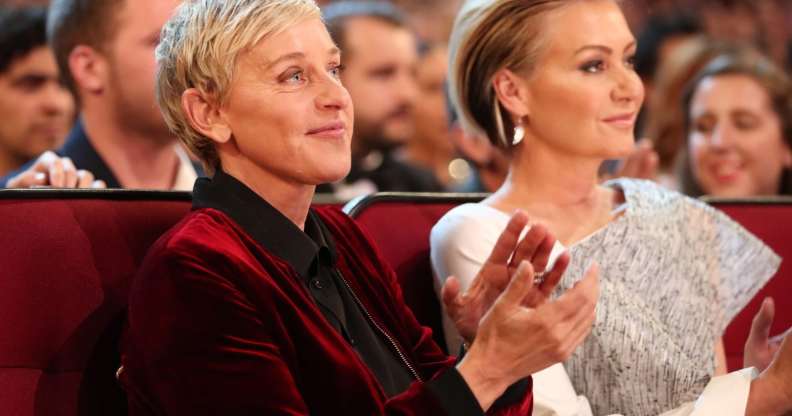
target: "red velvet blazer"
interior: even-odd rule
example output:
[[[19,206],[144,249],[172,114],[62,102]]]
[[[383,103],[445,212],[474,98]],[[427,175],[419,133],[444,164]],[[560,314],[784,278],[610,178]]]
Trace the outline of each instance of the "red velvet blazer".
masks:
[[[153,245],[132,288],[129,304],[128,328],[124,337],[120,381],[128,392],[130,415],[143,415],[426,415],[437,416],[447,413],[431,384],[453,372],[454,358],[444,355],[432,340],[430,330],[420,326],[403,301],[394,273],[353,221],[336,209],[322,208],[315,210],[335,238],[338,255],[338,267],[371,316],[398,342],[423,379],[434,381],[413,383],[407,391],[388,400],[376,379],[349,345],[326,320],[291,266],[262,248],[225,214],[213,209],[195,210]],[[532,400],[530,388],[521,401],[490,413],[518,415],[531,414]]]

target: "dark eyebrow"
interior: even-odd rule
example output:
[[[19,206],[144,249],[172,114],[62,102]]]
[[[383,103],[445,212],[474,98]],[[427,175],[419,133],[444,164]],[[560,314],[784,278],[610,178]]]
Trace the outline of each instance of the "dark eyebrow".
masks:
[[[611,48],[603,45],[585,45],[577,50],[574,55],[576,55],[586,50],[592,49],[601,51],[610,55],[613,51]],[[624,48],[625,51],[635,46],[637,41],[633,40]]]
[[[301,52],[294,52],[284,55],[283,55],[272,61],[265,64],[265,68],[267,69],[271,68],[280,63],[284,61],[300,59],[305,58],[305,54]],[[328,55],[340,55],[340,49],[334,46],[328,50]]]

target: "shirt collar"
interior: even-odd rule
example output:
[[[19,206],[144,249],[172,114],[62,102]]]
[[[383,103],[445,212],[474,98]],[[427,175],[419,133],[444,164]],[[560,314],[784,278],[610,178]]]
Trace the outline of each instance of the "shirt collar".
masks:
[[[97,152],[91,143],[91,141],[84,129],[82,121],[78,118],[68,135],[63,145],[57,153],[62,156],[70,157],[77,168],[91,171],[97,180],[103,180],[108,188],[121,188],[120,184],[115,176],[112,172],[107,164]]]
[[[85,130],[82,121],[78,118],[74,124],[63,145],[58,151],[58,155],[70,157],[77,168],[91,171],[97,180],[103,180],[108,188],[121,188],[120,183],[107,164],[94,148]],[[203,173],[199,164],[193,163],[180,145],[175,144],[174,148],[179,159],[179,165],[171,190],[190,191],[197,177]]]
[[[308,278],[316,274],[319,266],[333,266],[337,258],[332,237],[317,215],[311,210],[306,218],[305,231],[300,230],[295,224],[279,211],[241,182],[221,170],[217,170],[213,178],[198,178],[193,189],[193,209],[208,208],[216,209],[227,215],[264,248],[286,261],[304,278]]]

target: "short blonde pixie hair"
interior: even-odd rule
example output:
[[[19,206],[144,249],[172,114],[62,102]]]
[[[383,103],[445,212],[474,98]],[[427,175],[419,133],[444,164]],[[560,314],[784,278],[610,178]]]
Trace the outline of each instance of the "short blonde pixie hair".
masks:
[[[222,106],[227,98],[239,55],[259,43],[262,39],[276,34],[295,24],[310,18],[321,18],[321,11],[313,0],[185,0],[162,29],[160,43],[156,50],[157,71],[156,92],[158,102],[168,127],[203,164],[207,174],[213,175],[215,170],[220,167],[220,160],[213,141],[194,129],[187,118],[181,104],[182,93],[190,88],[196,88],[204,97]]]
[[[543,29],[547,24],[545,19],[549,13],[569,4],[575,0],[467,0],[455,20],[449,44],[449,92],[451,103],[455,108],[465,130],[472,133],[485,134],[494,145],[506,149],[511,148],[511,138],[516,125],[509,114],[500,104],[492,84],[495,74],[504,68],[524,76],[533,70],[543,45]]]

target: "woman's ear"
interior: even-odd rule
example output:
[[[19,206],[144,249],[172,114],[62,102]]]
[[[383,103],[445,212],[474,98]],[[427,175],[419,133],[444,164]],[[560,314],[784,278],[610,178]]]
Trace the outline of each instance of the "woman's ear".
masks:
[[[492,82],[496,95],[501,105],[513,116],[516,121],[530,115],[529,93],[527,83],[524,79],[508,69],[500,69],[495,75]]]
[[[181,103],[187,119],[191,126],[203,135],[219,144],[228,142],[231,137],[231,129],[219,108],[214,102],[206,98],[196,88],[189,88],[182,93]]]

